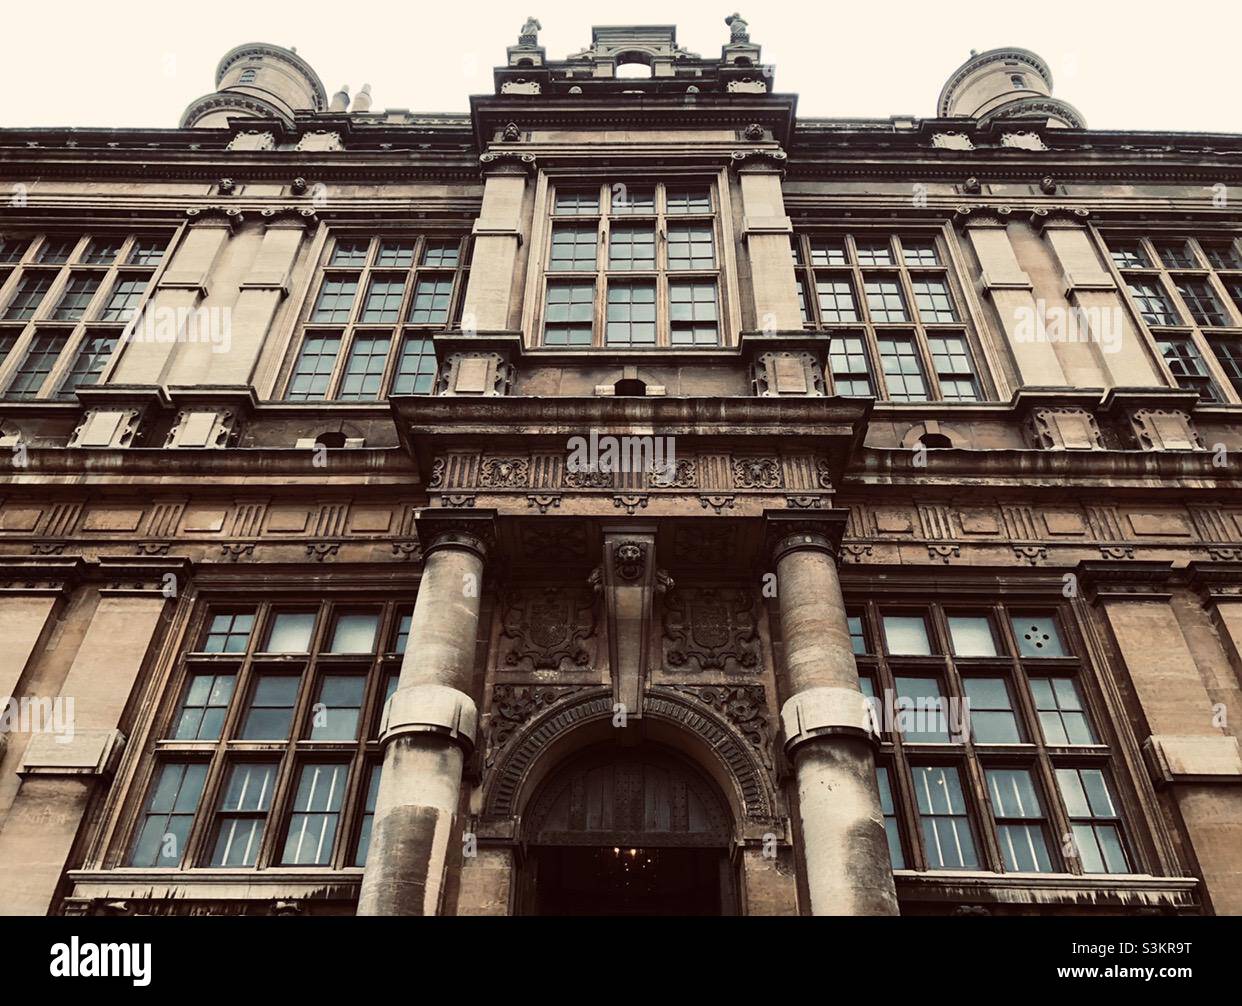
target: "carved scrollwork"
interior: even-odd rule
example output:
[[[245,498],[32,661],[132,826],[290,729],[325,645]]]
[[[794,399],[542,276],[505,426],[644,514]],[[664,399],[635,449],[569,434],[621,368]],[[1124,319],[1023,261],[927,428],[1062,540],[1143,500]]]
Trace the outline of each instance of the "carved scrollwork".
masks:
[[[722,714],[745,738],[759,756],[765,767],[771,768],[773,763],[772,746],[772,732],[763,686],[757,685],[676,685],[675,690],[692,697]]]
[[[592,653],[584,641],[594,636],[596,623],[593,599],[589,588],[549,587],[514,588],[506,596],[503,620],[504,662],[510,668],[526,666],[533,670],[558,670],[566,662],[580,668],[591,664]]]
[[[761,669],[761,654],[754,600],[746,590],[732,588],[688,588],[673,590],[664,601],[665,660],[669,666],[692,672],[715,670],[733,673],[755,673]]]
[[[563,479],[566,488],[587,489],[612,488],[614,484],[614,474],[610,471],[565,471]]]
[[[493,687],[489,732],[489,749],[493,754],[508,743],[518,729],[538,713],[570,695],[582,690],[583,686],[553,686],[498,684]],[[494,759],[489,756],[489,764]]]
[[[782,481],[780,462],[774,458],[759,458],[735,458],[732,463],[734,488],[763,489],[780,488]]]
[[[654,470],[647,473],[647,481],[650,486],[660,488],[694,488],[697,484],[697,462],[692,459],[678,459],[673,469]]]
[[[522,457],[486,457],[481,463],[479,477],[479,485],[492,488],[503,488],[527,486],[529,479],[529,459]]]

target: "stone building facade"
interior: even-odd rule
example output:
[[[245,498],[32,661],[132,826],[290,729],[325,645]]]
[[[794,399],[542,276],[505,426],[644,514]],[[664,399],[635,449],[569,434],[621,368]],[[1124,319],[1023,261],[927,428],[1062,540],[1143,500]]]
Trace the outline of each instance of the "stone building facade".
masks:
[[[0,696],[8,696],[0,752],[0,909],[11,914],[1083,914],[1242,912],[1242,315],[1242,136],[1093,130],[1054,90],[1045,61],[1018,47],[973,54],[947,81],[931,118],[802,119],[736,14],[718,56],[688,52],[669,26],[596,27],[583,51],[549,59],[532,18],[467,114],[372,111],[370,90],[332,95],[297,53],[264,43],[234,48],[176,129],[0,129],[0,628]]]

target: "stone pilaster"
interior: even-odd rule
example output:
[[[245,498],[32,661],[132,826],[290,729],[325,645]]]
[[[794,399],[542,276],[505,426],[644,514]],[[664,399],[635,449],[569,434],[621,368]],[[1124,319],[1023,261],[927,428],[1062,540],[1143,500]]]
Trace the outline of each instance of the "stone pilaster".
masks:
[[[133,557],[101,557],[95,575],[102,577],[99,602],[54,702],[60,704],[61,731],[38,730],[31,734],[19,770],[23,782],[0,830],[0,862],[23,864],[0,888],[0,915],[45,915],[53,906],[64,871],[74,868],[75,847],[92,803],[107,785],[126,740],[121,730],[124,713],[147,665],[167,605],[177,596],[189,560],[137,556]]]
[[[518,274],[519,250],[523,237],[523,224],[527,178],[534,165],[534,155],[501,150],[482,154],[485,182],[481,211],[473,226],[474,248],[462,316],[462,328],[470,334],[507,331],[516,328],[516,302],[513,295],[524,279]]]
[[[979,262],[983,289],[993,305],[1017,373],[1019,387],[1032,386],[1064,387],[1068,382],[1054,345],[1045,338],[1036,320],[1039,316],[1031,278],[1021,267],[1008,233],[1008,221],[1005,212],[982,209],[969,211],[962,221],[966,236]]]
[[[741,195],[743,227],[748,259],[750,265],[755,315],[754,328],[767,333],[802,331],[802,317],[797,293],[791,243],[794,227],[784,208],[781,180],[783,169],[780,161],[773,156],[752,156],[739,161],[736,169]],[[778,151],[765,152],[775,156]]]
[[[1129,686],[1140,707],[1141,718],[1135,725],[1154,784],[1172,794],[1213,910],[1218,914],[1242,914],[1242,860],[1236,837],[1242,833],[1242,759],[1237,738],[1224,729],[1171,601],[1172,563],[1156,561],[1099,561],[1080,562],[1078,575],[1090,601],[1102,612],[1114,645],[1124,666]]]
[[[1140,387],[1165,386],[1165,380],[1158,371],[1136,322],[1128,309],[1124,294],[1104,267],[1085,225],[1086,211],[1036,211],[1032,222],[1052,250],[1061,268],[1065,296],[1080,322],[1089,331],[1077,333],[1079,339],[1090,337],[1097,348],[1102,365],[1109,377],[1110,386]]]
[[[243,218],[239,210],[212,207],[191,210],[191,224],[160,277],[135,327],[135,335],[121,344],[121,356],[108,382],[130,385],[161,385],[166,383],[177,354],[177,347],[185,342],[184,326],[197,318],[196,311],[209,295],[209,280],[228,241],[242,223]]]
[[[85,564],[82,559],[74,557],[13,557],[0,559],[0,622],[4,627],[4,646],[0,648],[0,704],[19,693],[20,681],[37,644],[49,627],[49,621],[57,605],[71,592]],[[6,733],[0,729],[0,753],[5,749],[7,738]]]
[[[358,909],[360,915],[437,915],[440,910],[445,874],[454,841],[460,841],[457,823],[464,763],[475,744],[478,715],[473,683],[484,562],[494,542],[492,511],[424,510],[416,523],[425,561],[398,687],[385,709],[381,733],[384,756],[371,841]]]
[[[898,915],[898,909],[875,772],[874,747],[877,739],[858,680],[835,558],[847,515],[845,510],[830,510],[809,519],[774,510],[765,513],[767,545],[775,565],[784,651],[781,720],[785,751],[794,769],[798,799],[798,831],[805,867],[811,915]]]
[[[308,230],[313,233],[317,223],[316,214],[310,207],[271,207],[261,212],[262,236],[252,232],[236,245],[239,256],[254,248],[253,256],[230,302],[231,291],[221,291],[223,297],[208,302],[213,309],[196,318],[193,336],[177,355],[166,384],[244,386],[255,383],[255,371],[281,305],[289,292],[292,271]]]

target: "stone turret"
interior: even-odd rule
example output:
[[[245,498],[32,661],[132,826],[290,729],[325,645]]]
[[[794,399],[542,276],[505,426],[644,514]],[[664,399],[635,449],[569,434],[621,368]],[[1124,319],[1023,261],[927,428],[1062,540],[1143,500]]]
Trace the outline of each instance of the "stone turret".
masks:
[[[181,120],[181,127],[224,128],[230,117],[280,117],[291,122],[297,112],[324,111],[328,106],[328,97],[322,81],[312,67],[293,50],[264,43],[248,43],[231,49],[221,60],[216,70],[216,91],[197,99],[188,106]]]
[[[972,51],[969,59],[953,73],[940,93],[937,112],[940,117],[970,117],[984,122],[999,118],[1040,119],[1056,127],[1085,128],[1085,120],[1072,105],[1052,96],[1053,84],[1051,71],[1043,59],[1031,51],[1015,47],[1004,47],[980,53]]]

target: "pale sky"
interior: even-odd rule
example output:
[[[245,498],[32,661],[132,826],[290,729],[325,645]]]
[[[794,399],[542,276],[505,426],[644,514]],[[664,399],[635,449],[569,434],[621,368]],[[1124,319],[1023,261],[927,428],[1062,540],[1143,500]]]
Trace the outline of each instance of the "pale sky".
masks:
[[[716,56],[729,35],[723,20],[737,1],[766,62],[776,64],[776,90],[799,94],[799,115],[838,117],[934,116],[939,88],[970,51],[1014,44],[1037,52],[1052,66],[1056,95],[1075,105],[1093,128],[1242,132],[1237,46],[1242,35],[1242,2],[1179,0],[1174,4],[1055,0],[1023,4],[994,0],[943,0],[939,3],[754,0],[636,0],[622,5],[546,0],[523,0],[522,5],[494,0],[418,2],[290,0],[190,5],[171,0],[50,0],[7,4],[1,20],[6,51],[0,62],[0,126],[175,127],[188,102],[214,89],[214,69],[220,57],[238,43],[260,41],[294,47],[320,74],[330,96],[343,83],[355,94],[364,82],[373,85],[374,110],[467,111],[467,95],[492,91],[491,67],[501,64],[527,13],[539,18],[548,58],[560,58],[589,44],[591,24],[676,23],[679,44],[704,56]]]

